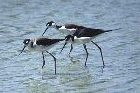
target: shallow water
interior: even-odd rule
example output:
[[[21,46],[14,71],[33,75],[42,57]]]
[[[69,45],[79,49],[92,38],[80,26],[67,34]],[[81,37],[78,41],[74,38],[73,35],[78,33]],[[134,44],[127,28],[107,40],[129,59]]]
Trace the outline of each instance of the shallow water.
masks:
[[[92,0],[81,0],[79,3],[79,0],[59,0],[55,1],[51,0],[1,0],[0,7],[0,39],[0,93],[66,93],[140,93],[140,26],[139,28],[140,21],[140,5],[140,0],[107,0],[109,1],[99,0],[94,1]],[[57,46],[50,51],[57,59],[57,75],[54,75],[54,68],[53,59],[46,53],[45,60],[46,58],[46,63],[43,75],[43,78],[41,72],[42,61],[42,57],[40,52],[30,52],[27,48],[21,56],[17,56],[20,52],[23,47],[23,43],[22,43],[25,38],[33,38],[40,37],[45,29],[45,24],[51,20],[55,21],[57,24],[74,23],[79,25],[83,25],[87,27],[106,29],[123,28],[120,30],[104,34],[94,39],[102,48],[105,62],[105,67],[102,73],[102,63],[99,51],[95,46],[90,43],[87,45],[89,53],[89,58],[87,64],[87,68],[84,67],[84,63],[86,55],[82,45],[75,46],[71,54],[71,57],[68,57],[68,53],[70,48],[70,44],[66,46],[66,47],[60,55],[59,53],[62,46],[60,42]],[[53,29],[49,29],[45,35],[49,38],[64,38],[64,35]]]

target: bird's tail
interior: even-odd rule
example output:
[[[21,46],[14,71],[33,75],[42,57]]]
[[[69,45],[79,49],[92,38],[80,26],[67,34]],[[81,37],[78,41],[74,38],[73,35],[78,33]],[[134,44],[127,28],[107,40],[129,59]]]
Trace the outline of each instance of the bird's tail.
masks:
[[[118,30],[122,28],[116,28],[118,29],[106,30],[104,31],[107,32]]]

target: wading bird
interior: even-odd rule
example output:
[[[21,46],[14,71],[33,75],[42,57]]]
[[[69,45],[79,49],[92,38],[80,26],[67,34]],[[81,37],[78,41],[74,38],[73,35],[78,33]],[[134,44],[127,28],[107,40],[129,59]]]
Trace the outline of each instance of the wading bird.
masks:
[[[59,42],[65,40],[63,39],[55,39],[41,38],[36,38],[34,39],[25,39],[23,43],[24,43],[24,46],[20,54],[19,55],[24,51],[25,47],[29,47],[27,48],[34,51],[41,51],[42,53],[43,62],[42,69],[43,70],[45,63],[44,53],[45,51],[50,55],[53,57],[55,64],[54,62],[55,68],[55,75],[56,73],[56,58],[49,52],[48,51],[49,49],[53,47]]]
[[[61,51],[61,53],[67,43],[70,42],[72,43],[70,44],[78,43],[79,44],[83,44],[83,46],[86,52],[86,57],[85,66],[87,66],[86,63],[88,58],[88,54],[89,54],[86,47],[86,43],[92,42],[96,47],[97,45],[97,47],[100,51],[101,56],[103,64],[103,68],[105,66],[103,56],[102,49],[101,48],[97,43],[93,42],[93,40],[92,39],[99,35],[103,33],[112,31],[121,29],[119,28],[120,29],[108,30],[97,29],[87,28],[82,28],[84,29],[76,30],[76,32],[72,35],[68,35],[64,38],[67,38],[65,39],[66,41]],[[73,47],[71,47],[70,52],[72,51]]]
[[[42,35],[43,36],[49,27],[50,28],[54,28],[60,32],[66,34],[66,35],[70,35],[74,36],[72,35],[79,37],[77,38],[82,37],[87,37],[85,36],[92,38],[94,38],[100,34],[111,31],[118,30],[121,28],[117,29],[109,30],[96,29],[92,28],[88,28],[86,27],[73,24],[66,24],[61,26],[57,25],[54,21],[51,21],[46,24],[46,28]],[[71,48],[69,54],[72,52],[73,46],[71,43]]]

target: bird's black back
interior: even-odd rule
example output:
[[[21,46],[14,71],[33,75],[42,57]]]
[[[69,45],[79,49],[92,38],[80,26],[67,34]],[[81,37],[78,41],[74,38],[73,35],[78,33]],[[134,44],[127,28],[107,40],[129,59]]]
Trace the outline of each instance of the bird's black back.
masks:
[[[52,39],[44,38],[40,38],[36,40],[36,44],[39,45],[48,46],[56,43],[65,39]]]
[[[65,27],[69,29],[74,29],[72,28],[79,30],[80,29],[84,29],[85,27],[84,26],[80,26],[73,24],[66,24]]]
[[[105,31],[101,29],[97,29],[87,28],[83,28],[85,29],[76,30],[76,33],[75,31],[74,36],[81,37],[93,37],[105,32]]]

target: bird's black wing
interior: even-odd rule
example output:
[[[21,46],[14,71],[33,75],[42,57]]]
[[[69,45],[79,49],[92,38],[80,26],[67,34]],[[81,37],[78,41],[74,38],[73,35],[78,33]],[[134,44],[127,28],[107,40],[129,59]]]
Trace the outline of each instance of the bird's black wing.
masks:
[[[79,37],[91,37],[96,36],[102,33],[104,33],[104,30],[100,29],[96,29],[88,28],[83,28],[85,29],[76,30],[76,33],[75,31],[74,36]]]
[[[36,44],[39,45],[48,46],[56,43],[65,39],[51,39],[45,38],[41,38],[36,40]]]
[[[84,29],[85,27],[84,26],[80,26],[73,24],[65,24],[65,27],[69,29],[75,29],[79,30],[80,29]]]

